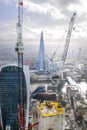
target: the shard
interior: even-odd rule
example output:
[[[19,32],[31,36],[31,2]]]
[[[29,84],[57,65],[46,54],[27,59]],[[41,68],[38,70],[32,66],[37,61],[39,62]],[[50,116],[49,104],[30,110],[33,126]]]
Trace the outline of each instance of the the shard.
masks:
[[[43,31],[41,32],[40,43],[39,52],[38,59],[37,68],[37,72],[45,72],[45,55],[44,42]]]

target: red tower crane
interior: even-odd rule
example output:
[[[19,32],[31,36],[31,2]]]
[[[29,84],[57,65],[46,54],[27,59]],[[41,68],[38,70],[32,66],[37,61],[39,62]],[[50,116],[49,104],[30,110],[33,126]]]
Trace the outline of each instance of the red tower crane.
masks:
[[[19,83],[19,97],[18,112],[19,126],[19,130],[25,130],[25,119],[24,104],[24,92],[23,77],[23,53],[24,47],[23,49],[22,34],[22,30],[23,16],[23,0],[18,0],[18,16],[17,31],[17,43],[15,49],[16,53],[17,51],[18,57],[18,69]]]

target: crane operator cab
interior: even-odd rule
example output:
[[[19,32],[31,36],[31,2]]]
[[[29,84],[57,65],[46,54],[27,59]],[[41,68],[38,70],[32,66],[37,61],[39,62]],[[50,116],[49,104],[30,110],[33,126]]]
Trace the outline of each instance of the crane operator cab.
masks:
[[[51,79],[52,84],[54,85],[58,84],[57,85],[59,84],[60,76],[57,74],[52,74]]]
[[[60,76],[57,74],[53,74],[51,79],[53,87],[57,87],[57,92],[60,93],[61,89],[62,89],[64,84],[64,80],[63,80],[62,76]]]
[[[52,79],[59,79],[59,75],[56,74],[52,76]]]

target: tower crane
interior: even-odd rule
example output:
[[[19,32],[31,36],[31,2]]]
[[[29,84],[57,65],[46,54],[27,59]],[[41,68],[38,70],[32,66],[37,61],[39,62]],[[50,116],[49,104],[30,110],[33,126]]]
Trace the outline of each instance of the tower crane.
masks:
[[[65,61],[66,61],[66,59],[68,51],[70,41],[73,28],[75,18],[76,14],[77,13],[73,13],[73,14],[70,21],[69,26],[68,32],[67,35],[64,49],[63,54],[61,60],[60,70],[63,69]]]
[[[69,46],[71,36],[73,28],[75,18],[76,14],[77,13],[73,13],[73,14],[70,21],[69,26],[68,32],[67,35],[65,44],[64,49],[60,63],[59,68],[58,66],[56,71],[57,73],[53,75],[52,76],[52,83],[57,84],[58,89],[57,92],[58,93],[60,94],[61,92],[62,87],[61,84],[62,77],[62,73],[66,59]]]
[[[73,14],[70,21],[69,26],[68,32],[67,35],[65,44],[62,56],[59,67],[58,66],[56,71],[59,73],[64,67],[64,66],[66,59],[68,51],[70,40],[73,28],[75,18],[76,14],[77,13],[73,13]],[[54,58],[54,56],[56,52],[57,51],[55,51],[52,58]]]
[[[18,117],[20,121],[19,122],[19,129],[21,130],[25,130],[25,124],[24,109],[24,92],[23,77],[23,49],[24,51],[22,40],[22,30],[23,16],[23,0],[18,0],[18,16],[17,31],[17,43],[15,49],[16,53],[17,51],[18,57],[18,70],[19,84],[19,107],[18,105],[19,110],[18,110],[20,114],[18,116],[20,117]]]

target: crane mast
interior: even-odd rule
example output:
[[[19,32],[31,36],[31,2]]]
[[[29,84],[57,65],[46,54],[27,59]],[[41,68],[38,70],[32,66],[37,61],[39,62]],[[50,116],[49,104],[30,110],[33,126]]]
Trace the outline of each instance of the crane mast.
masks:
[[[68,32],[67,35],[64,49],[63,54],[61,60],[61,64],[59,70],[63,69],[65,61],[66,61],[67,54],[69,46],[71,36],[73,27],[76,14],[77,13],[73,13],[73,14],[70,21],[69,26]]]
[[[23,77],[23,53],[24,47],[23,49],[22,34],[22,30],[23,16],[23,0],[18,0],[18,16],[17,31],[17,43],[15,49],[16,53],[17,51],[18,57],[18,70],[19,84],[19,102],[18,106],[19,110],[17,111],[21,114],[18,114],[19,117],[18,118],[20,119],[19,124],[19,128],[20,130],[24,130],[25,129],[25,125],[24,112],[24,92]]]
[[[58,98],[57,98],[60,103],[61,91],[63,87],[63,78],[62,80],[63,76],[63,73],[62,73],[66,59],[69,46],[71,35],[72,31],[75,18],[76,14],[77,13],[73,13],[73,14],[70,21],[69,26],[69,27],[67,35],[65,44],[63,53],[60,63],[59,68],[57,65],[56,74],[52,75],[52,83],[56,85],[57,86],[57,90]]]
[[[77,13],[73,13],[73,14],[70,20],[68,31],[65,44],[62,56],[61,55],[61,60],[59,66],[56,66],[56,70],[59,74],[62,69],[63,71],[64,66],[67,56],[69,45],[70,41],[73,28],[75,18],[76,14]],[[59,46],[58,46],[53,54],[51,58],[51,62],[53,62],[54,57],[56,53]],[[64,34],[65,34],[65,33],[64,32]]]

